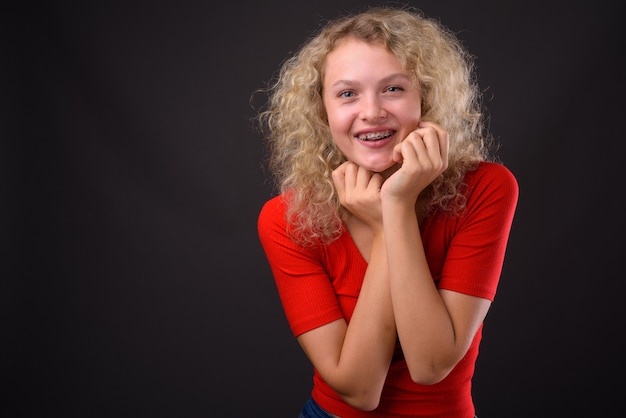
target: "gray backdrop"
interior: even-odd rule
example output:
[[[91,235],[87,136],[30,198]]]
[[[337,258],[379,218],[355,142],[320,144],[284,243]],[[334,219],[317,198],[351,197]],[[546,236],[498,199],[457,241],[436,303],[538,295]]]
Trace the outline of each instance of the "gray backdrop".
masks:
[[[256,234],[256,217],[263,202],[274,193],[261,166],[263,147],[249,120],[255,114],[249,98],[323,21],[366,4],[347,0],[283,1],[269,2],[50,2],[46,5],[3,6],[0,113],[2,210],[2,379],[9,388],[0,409],[3,416],[130,417],[295,417],[311,389],[310,366],[290,333]],[[475,56],[492,132],[501,145],[500,158],[518,176],[520,199],[496,301],[486,320],[473,391],[480,418],[544,416],[598,417],[623,395],[624,347],[621,336],[624,321],[623,216],[624,117],[623,8],[617,1],[424,1],[411,3],[454,30]]]

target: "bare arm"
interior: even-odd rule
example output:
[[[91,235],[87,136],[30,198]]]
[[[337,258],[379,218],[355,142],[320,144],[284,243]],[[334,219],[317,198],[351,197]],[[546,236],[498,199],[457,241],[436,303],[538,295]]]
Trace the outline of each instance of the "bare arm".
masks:
[[[412,379],[420,384],[433,384],[443,379],[466,353],[490,306],[490,301],[454,292],[437,289],[430,273],[421,239],[415,204],[418,196],[447,166],[448,137],[445,131],[432,123],[421,123],[419,128],[397,147],[397,159],[403,166],[385,182],[382,191],[382,212],[385,240],[388,257],[390,288],[394,316],[398,334]]]
[[[383,178],[377,178],[372,181],[372,174],[353,165],[345,164],[334,173],[334,178],[342,203],[361,218],[353,218],[352,223],[359,230],[371,235],[366,241],[370,242],[368,266],[356,306],[349,324],[342,320],[338,320],[305,333],[298,337],[299,342],[310,360],[326,382],[343,397],[346,402],[359,409],[372,410],[378,405],[397,337],[392,310],[384,236],[382,230],[379,189]]]
[[[399,337],[412,378],[415,382],[423,384],[433,384],[443,379],[466,353],[490,306],[490,300],[470,296],[455,292],[437,289],[429,270],[422,245],[419,229],[414,210],[404,209],[390,204],[384,208],[385,219],[389,218],[385,232],[388,243],[389,270],[394,314]]]

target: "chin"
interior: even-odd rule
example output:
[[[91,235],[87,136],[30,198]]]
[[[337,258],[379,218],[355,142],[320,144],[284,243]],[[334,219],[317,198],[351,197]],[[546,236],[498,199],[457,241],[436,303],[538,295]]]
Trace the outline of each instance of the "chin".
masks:
[[[394,166],[395,162],[391,159],[387,160],[383,160],[379,158],[373,159],[357,159],[351,160],[361,167],[365,168],[370,171],[378,173],[384,172]]]

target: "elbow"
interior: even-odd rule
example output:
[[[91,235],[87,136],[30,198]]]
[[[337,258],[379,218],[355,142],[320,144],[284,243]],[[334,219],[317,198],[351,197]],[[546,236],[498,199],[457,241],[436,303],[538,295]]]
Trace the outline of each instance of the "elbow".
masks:
[[[358,410],[363,411],[371,411],[375,410],[378,406],[380,401],[380,396],[375,396],[365,394],[358,396],[344,396],[343,398],[346,403]]]
[[[340,394],[344,401],[351,406],[361,411],[373,411],[379,406],[383,386],[382,384],[378,387],[351,387],[349,391],[346,391]]]
[[[438,383],[445,379],[449,374],[454,367],[441,367],[434,364],[431,364],[423,367],[409,367],[409,371],[411,379],[414,383],[422,385],[433,385]]]
[[[386,370],[385,373],[379,373],[374,378],[362,375],[358,376],[350,375],[348,379],[338,379],[334,381],[335,384],[331,386],[340,397],[349,405],[358,410],[366,412],[372,411],[378,408],[387,375]]]

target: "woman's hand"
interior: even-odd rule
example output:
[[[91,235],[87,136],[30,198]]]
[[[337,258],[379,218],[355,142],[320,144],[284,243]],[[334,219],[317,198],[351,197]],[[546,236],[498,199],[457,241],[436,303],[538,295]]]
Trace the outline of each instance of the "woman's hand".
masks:
[[[385,181],[381,189],[382,197],[400,199],[410,201],[414,204],[419,194],[441,174],[448,166],[448,159],[449,143],[448,132],[443,129],[435,123],[423,121],[419,123],[418,128],[409,134],[405,140],[395,146],[393,160],[401,164],[400,168]]]
[[[340,203],[353,215],[366,224],[373,230],[382,228],[381,194],[380,193],[383,182],[383,178],[380,174],[372,172],[351,162],[347,161],[334,170],[332,174],[333,179],[339,198]]]

